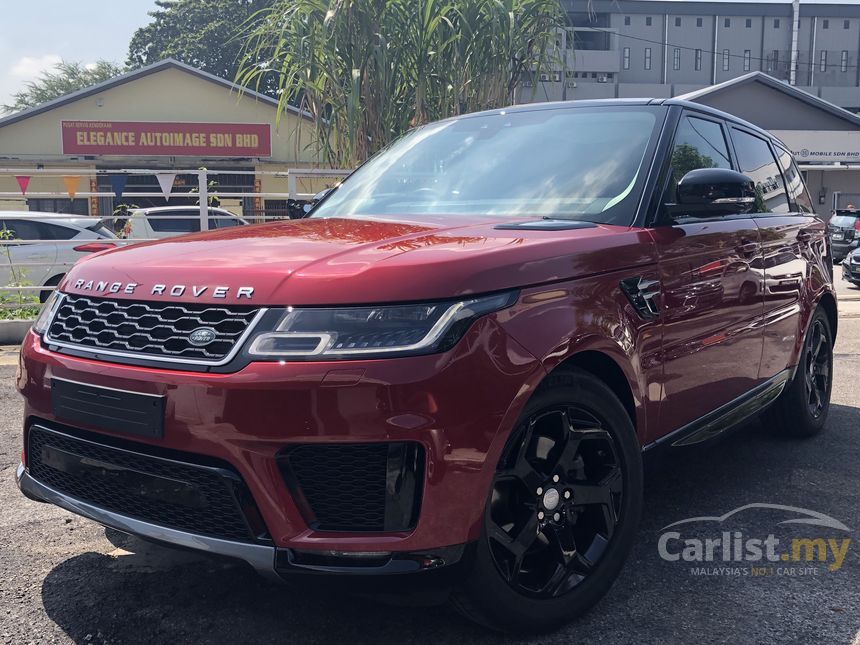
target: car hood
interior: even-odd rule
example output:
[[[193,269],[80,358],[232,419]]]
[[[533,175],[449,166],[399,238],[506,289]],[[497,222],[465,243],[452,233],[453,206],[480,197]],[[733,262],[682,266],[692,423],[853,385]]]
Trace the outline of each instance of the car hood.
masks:
[[[456,225],[351,219],[306,219],[240,227],[129,246],[92,255],[73,267],[60,289],[74,294],[132,299],[279,305],[311,305],[377,303],[440,299],[501,290],[608,271],[652,261],[647,233],[640,229],[609,226],[592,226],[570,230],[500,230],[497,225],[528,220],[472,219],[456,218]]]

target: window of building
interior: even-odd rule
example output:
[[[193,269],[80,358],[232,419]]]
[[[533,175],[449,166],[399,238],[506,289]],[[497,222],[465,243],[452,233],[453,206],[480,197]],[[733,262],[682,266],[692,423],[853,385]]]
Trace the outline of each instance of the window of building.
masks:
[[[673,51],[673,70],[680,70],[681,64],[681,52],[680,48],[675,47]]]
[[[744,50],[743,59],[743,71],[750,71],[751,65],[751,50]]]
[[[843,49],[841,53],[840,70],[842,72],[847,72],[848,68],[848,51]]]
[[[848,20],[844,20],[843,23],[843,29],[845,29],[846,30],[850,28],[850,21]]]
[[[599,76],[598,75],[596,72],[592,72],[591,74],[591,78],[594,79],[595,79]]]
[[[644,70],[650,70],[652,61],[651,58],[651,48],[645,48],[644,53]]]
[[[650,16],[646,16],[645,21],[646,26],[651,26],[652,24],[652,17]]]
[[[724,27],[726,28],[730,28],[731,26],[731,19],[729,18],[725,18],[724,21]]]
[[[702,27],[703,25],[703,19],[701,18],[697,18],[696,21],[696,26],[698,27]]]
[[[821,50],[820,55],[820,62],[819,69],[821,72],[825,72],[827,68],[827,50]]]
[[[631,17],[629,16],[625,16],[624,19],[624,25],[626,26],[630,26],[631,22]]]
[[[779,50],[773,50],[772,55],[772,59],[773,71],[776,71],[778,69],[779,61]]]
[[[776,18],[773,22],[773,28],[777,29],[780,28],[780,19]]]
[[[569,50],[574,49],[575,36],[573,31],[567,31],[565,39],[565,47]]]
[[[89,206],[88,199],[84,198],[70,200],[66,198],[59,199],[49,198],[31,198],[27,200],[27,206],[30,211],[61,213],[67,214],[84,215],[89,215]]]
[[[722,63],[722,67],[723,71],[730,71],[730,49],[724,49],[723,52]]]
[[[738,157],[738,161],[741,171],[746,174],[755,182],[757,195],[756,200],[756,212],[766,212],[783,213],[789,211],[788,200],[779,167],[772,153],[768,142],[758,136],[733,128],[732,136]]]
[[[667,188],[667,194],[664,199],[664,203],[676,203],[675,194],[678,181],[688,172],[701,168],[731,168],[731,162],[725,137],[721,126],[715,122],[686,115],[680,122],[675,135],[671,160],[672,168],[672,180]]]
[[[827,19],[823,19],[822,24],[822,28],[825,29],[829,29],[829,20]]]
[[[630,70],[630,47],[624,47],[622,51],[622,56],[623,70]]]
[[[745,28],[751,28],[752,26],[752,20],[750,19],[746,19],[745,22]]]
[[[695,70],[699,72],[702,68],[702,49],[695,49]]]
[[[681,27],[681,18],[676,16],[674,20],[676,28],[677,27]]]

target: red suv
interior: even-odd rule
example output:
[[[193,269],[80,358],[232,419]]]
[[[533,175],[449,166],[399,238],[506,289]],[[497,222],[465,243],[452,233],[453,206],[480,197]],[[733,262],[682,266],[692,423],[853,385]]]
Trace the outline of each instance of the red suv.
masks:
[[[23,461],[17,473],[21,491],[119,530],[167,543],[240,558],[274,577],[330,576],[445,588],[458,609],[487,626],[510,631],[551,630],[592,606],[615,580],[636,537],[642,502],[642,459],[664,447],[681,447],[711,440],[759,412],[781,434],[805,437],[820,431],[828,414],[837,313],[828,238],[788,150],[766,132],[728,115],[676,99],[531,105],[464,116],[420,127],[368,162],[317,204],[306,219],[222,230],[99,253],[75,265],[24,341],[17,384],[26,401]]]

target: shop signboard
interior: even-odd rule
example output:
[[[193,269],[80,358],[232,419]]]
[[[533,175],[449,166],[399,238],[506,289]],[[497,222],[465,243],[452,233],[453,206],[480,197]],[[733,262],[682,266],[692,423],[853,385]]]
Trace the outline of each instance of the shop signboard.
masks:
[[[249,123],[210,123],[65,120],[61,122],[63,155],[179,156],[204,157],[271,157],[271,128],[269,124]]]
[[[860,131],[780,130],[771,130],[772,134],[782,140],[789,148],[799,163],[859,162],[860,162]]]

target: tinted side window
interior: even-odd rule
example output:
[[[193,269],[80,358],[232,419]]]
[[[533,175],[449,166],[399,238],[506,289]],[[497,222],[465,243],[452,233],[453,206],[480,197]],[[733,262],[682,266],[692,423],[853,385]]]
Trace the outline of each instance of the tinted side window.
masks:
[[[1,227],[11,232],[12,239],[29,240],[37,240],[42,239],[39,233],[38,225],[35,222],[23,220],[4,220]]]
[[[236,217],[215,212],[210,214],[210,229],[224,228],[238,226],[240,223]]]
[[[147,219],[153,231],[158,232],[187,233],[200,232],[200,214],[198,210],[185,210],[183,211],[174,211],[148,214]],[[184,216],[180,218],[177,216]]]
[[[684,115],[678,125],[673,144],[671,159],[671,175],[663,203],[676,203],[676,187],[681,178],[692,170],[703,168],[731,168],[731,161],[722,126],[716,122]]]
[[[64,226],[40,222],[37,225],[40,239],[51,240],[61,240],[72,239],[80,231]]]
[[[814,212],[811,198],[804,184],[800,173],[789,152],[779,147],[776,147],[777,157],[787,185],[789,198],[796,206],[799,211],[810,213]]]
[[[732,135],[737,153],[740,170],[754,181],[756,187],[757,197],[756,212],[786,213],[790,211],[786,193],[779,167],[774,158],[768,142],[759,137],[734,128]]]

